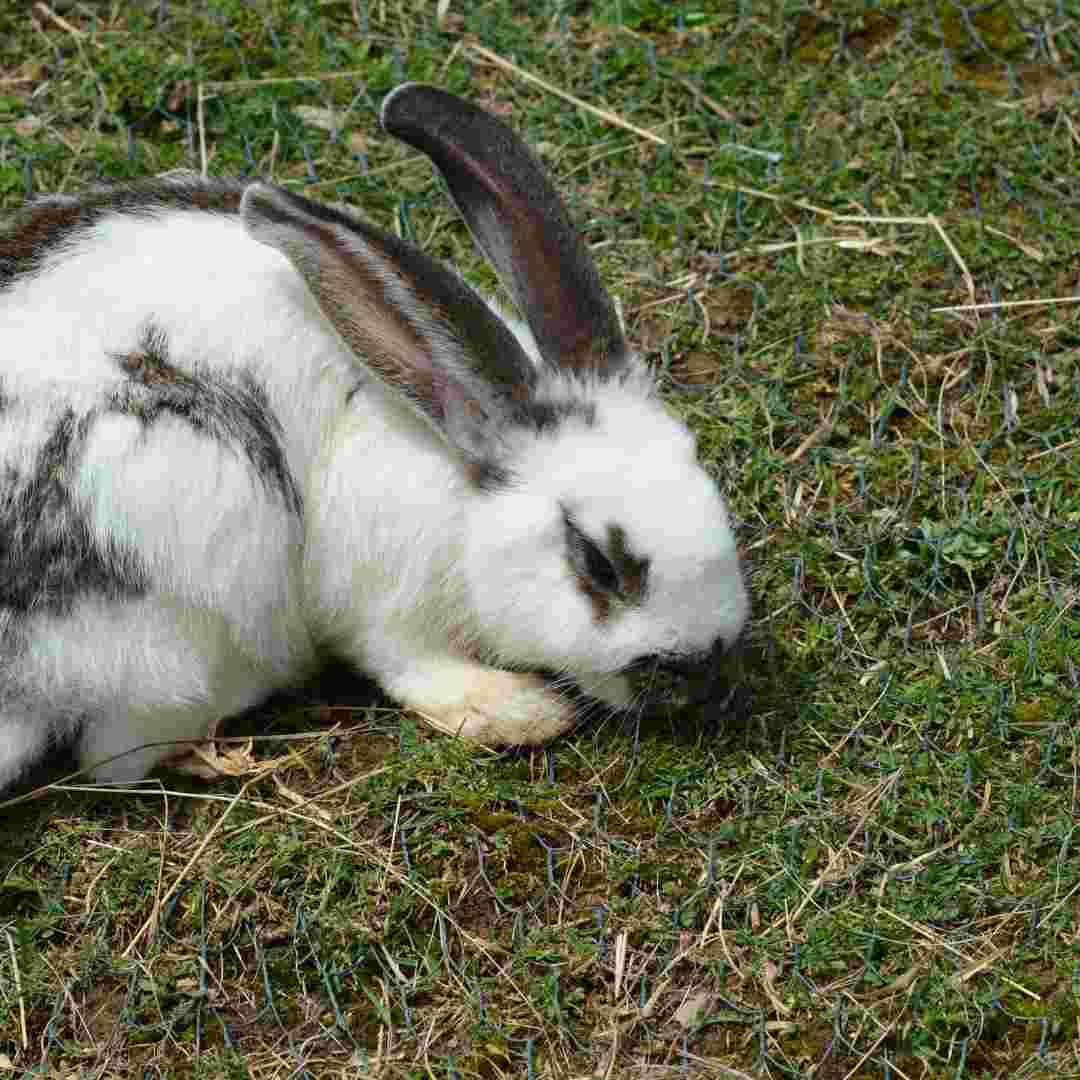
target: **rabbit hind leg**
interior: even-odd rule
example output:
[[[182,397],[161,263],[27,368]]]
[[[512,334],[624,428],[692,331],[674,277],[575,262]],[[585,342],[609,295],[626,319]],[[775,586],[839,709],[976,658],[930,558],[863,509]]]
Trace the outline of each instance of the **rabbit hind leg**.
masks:
[[[0,710],[0,794],[27,778],[35,766],[47,758],[56,745],[54,727],[43,723],[35,714],[8,702]]]
[[[234,645],[224,619],[215,613],[174,607],[150,598],[118,605],[86,605],[66,617],[39,622],[20,659],[23,686],[36,686],[40,715],[74,717],[68,721],[38,722],[37,728],[57,746],[70,745],[79,764],[99,782],[135,781],[164,761],[184,754],[190,743],[207,737],[217,720],[249,707],[273,690],[277,682]],[[21,736],[10,736],[14,748]]]

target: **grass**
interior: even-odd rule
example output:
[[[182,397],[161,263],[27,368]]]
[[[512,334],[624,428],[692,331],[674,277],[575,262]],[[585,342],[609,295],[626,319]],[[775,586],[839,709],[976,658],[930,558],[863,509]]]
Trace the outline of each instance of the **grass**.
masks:
[[[175,775],[120,793],[60,785],[39,801],[5,809],[0,844],[0,1075],[227,1077],[814,1077],[818,1080],[1080,1076],[1080,765],[1076,719],[1080,705],[1080,270],[1080,14],[1068,0],[993,4],[608,0],[586,5],[512,2],[425,4],[362,0],[55,3],[0,12],[0,201],[12,208],[26,195],[181,168],[261,174],[401,229],[485,288],[495,288],[425,161],[377,133],[380,97],[403,78],[435,81],[501,111],[544,155],[622,305],[630,333],[691,423],[739,522],[756,596],[744,715],[716,718],[673,707],[627,729],[608,723],[531,754],[478,752],[428,732],[356,682],[328,679],[246,721],[256,740],[218,746],[228,778],[210,785]]]

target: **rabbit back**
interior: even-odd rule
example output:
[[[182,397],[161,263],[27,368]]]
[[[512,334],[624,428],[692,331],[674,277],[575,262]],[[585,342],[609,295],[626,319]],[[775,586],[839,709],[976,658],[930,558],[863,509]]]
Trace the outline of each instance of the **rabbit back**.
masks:
[[[335,361],[339,348],[316,319],[303,322],[308,293],[276,252],[249,240],[229,206],[235,186],[220,183],[199,202],[185,186],[112,191],[75,206],[65,199],[30,207],[18,233],[0,237],[0,598],[0,788],[24,770],[27,760],[74,741],[104,751],[135,736],[197,738],[214,718],[248,705],[310,663],[312,647],[299,602],[305,474],[319,451],[326,420],[356,377]],[[292,347],[288,364],[267,346],[270,334]],[[130,775],[145,772],[145,761],[130,761]],[[207,209],[212,194],[221,209]]]

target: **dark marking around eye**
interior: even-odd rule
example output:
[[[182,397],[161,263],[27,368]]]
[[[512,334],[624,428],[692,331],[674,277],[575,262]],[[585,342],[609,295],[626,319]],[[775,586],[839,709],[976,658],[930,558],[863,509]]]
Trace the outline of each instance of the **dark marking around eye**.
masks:
[[[592,606],[594,620],[598,623],[606,622],[610,617],[612,612],[613,594],[600,588],[587,574],[578,573],[577,582],[580,589],[589,600]]]
[[[642,603],[646,590],[650,563],[648,559],[634,555],[628,546],[625,530],[615,524],[607,527],[607,551],[584,533],[568,513],[564,511],[569,560],[577,578],[578,586],[591,602],[597,623],[609,620],[617,604],[632,605]]]
[[[644,595],[647,585],[650,560],[646,557],[640,557],[633,554],[628,547],[624,528],[616,525],[608,525],[608,550],[611,561],[617,570],[622,593],[629,600],[640,601]]]
[[[612,562],[599,548],[595,543],[586,536],[582,536],[581,541],[583,549],[585,568],[590,578],[601,588],[609,592],[617,593],[621,591],[619,576]]]
[[[589,600],[593,608],[594,620],[599,623],[605,622],[611,614],[613,595],[612,591],[603,587],[597,579],[597,557],[605,562],[607,561],[593,542],[587,539],[564,508],[563,515],[568,563],[575,576],[578,587]],[[594,566],[590,567],[590,552]]]

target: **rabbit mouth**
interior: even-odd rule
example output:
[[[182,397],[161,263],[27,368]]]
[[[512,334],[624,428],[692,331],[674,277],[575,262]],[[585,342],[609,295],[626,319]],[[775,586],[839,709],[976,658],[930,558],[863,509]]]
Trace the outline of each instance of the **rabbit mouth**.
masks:
[[[637,699],[649,705],[680,703],[726,710],[733,705],[738,688],[742,682],[742,649],[737,641],[731,648],[718,641],[712,649],[694,654],[653,654],[639,658],[626,667],[625,673],[631,680]]]

